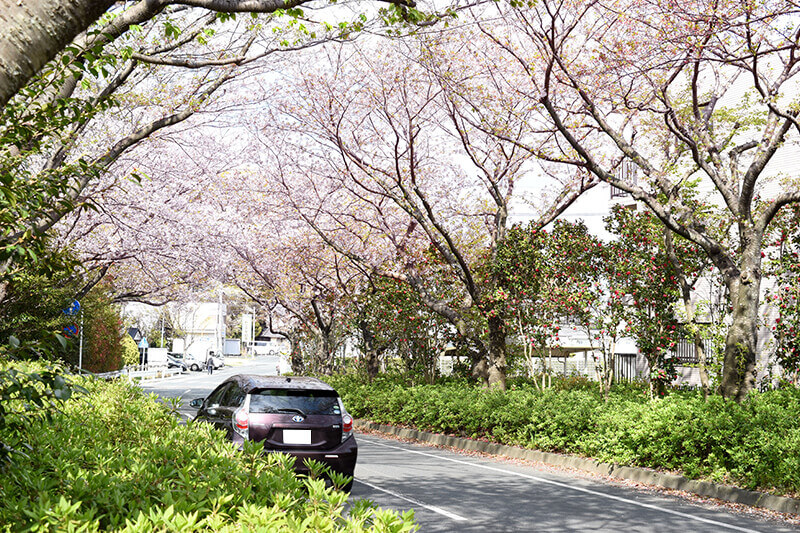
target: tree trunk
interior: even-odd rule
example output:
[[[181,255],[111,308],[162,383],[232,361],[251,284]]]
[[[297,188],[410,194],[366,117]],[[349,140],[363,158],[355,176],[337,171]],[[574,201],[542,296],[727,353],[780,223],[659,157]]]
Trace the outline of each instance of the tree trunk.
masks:
[[[707,400],[710,392],[710,385],[707,367],[707,358],[704,347],[702,338],[698,330],[694,334],[694,341],[696,352],[698,359],[698,368],[702,391],[703,391],[704,400]]]
[[[614,339],[610,344],[610,348],[605,358],[607,367],[605,372],[607,372],[603,391],[605,400],[608,401],[610,395],[610,391],[615,379],[616,343]]]
[[[757,325],[759,308],[760,274],[759,264],[755,263],[751,268],[744,269],[737,278],[727,280],[732,308],[732,323],[727,333],[726,341],[722,381],[720,385],[720,392],[725,398],[742,401],[754,387],[756,375]]]
[[[333,344],[331,337],[330,331],[322,331],[320,334],[320,348],[318,354],[318,366],[317,371],[318,371],[325,375],[331,375],[333,372],[334,361]]]
[[[302,353],[299,343],[296,339],[290,337],[291,353],[291,361],[292,373],[302,375],[305,369],[304,364]]]
[[[114,0],[42,0],[34,1],[0,0],[0,25],[3,29],[0,35],[0,105],[5,105],[46,63],[52,59],[79,34],[85,30],[114,4]]]
[[[489,387],[489,369],[487,352],[480,342],[478,345],[478,350],[472,352],[472,376],[480,381],[482,387],[487,388]]]
[[[687,322],[691,324],[693,341],[698,359],[698,368],[702,391],[705,399],[707,399],[710,391],[710,386],[708,373],[706,356],[704,348],[703,341],[697,322],[696,306],[691,297],[691,288],[681,273],[682,296]]]
[[[0,305],[1,307],[6,297],[7,292],[8,288],[8,281],[5,277],[5,275],[10,269],[12,264],[12,260],[10,258],[0,263]]]
[[[502,390],[506,390],[506,334],[504,320],[498,316],[493,316],[488,319],[489,340],[488,363],[488,387]]]
[[[372,382],[379,372],[379,356],[378,351],[375,346],[375,341],[374,336],[368,324],[365,320],[360,320],[359,325],[364,343],[365,365],[369,381]]]

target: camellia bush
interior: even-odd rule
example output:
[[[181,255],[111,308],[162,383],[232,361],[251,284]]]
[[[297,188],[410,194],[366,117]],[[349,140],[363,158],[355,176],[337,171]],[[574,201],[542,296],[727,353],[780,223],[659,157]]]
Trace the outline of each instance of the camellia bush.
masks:
[[[292,458],[282,454],[265,454],[256,443],[239,450],[205,422],[183,424],[171,409],[127,382],[85,381],[85,393],[75,395],[46,419],[38,419],[27,425],[26,431],[7,436],[10,445],[19,451],[0,468],[0,531],[126,531],[133,532],[172,531],[376,531],[401,532],[414,530],[413,515],[379,510],[368,502],[357,501],[345,506],[348,495],[327,485],[322,476],[297,476],[292,468]],[[332,476],[336,487],[345,484],[344,476]]]
[[[797,384],[800,373],[800,233],[797,229],[800,218],[800,206],[782,214],[775,229],[775,239],[769,252],[767,273],[774,277],[775,283],[767,295],[767,300],[777,312],[772,325],[774,339],[775,357],[784,372],[783,378]]]
[[[350,376],[328,379],[336,386],[352,416],[380,423],[398,425],[552,452],[572,454],[618,464],[645,467],[679,473],[691,478],[700,478],[796,496],[800,491],[800,389],[789,388],[750,395],[746,401],[738,403],[713,395],[706,402],[700,392],[672,392],[660,400],[649,400],[645,384],[631,384],[614,387],[606,400],[594,384],[582,378],[556,380],[552,388],[541,390],[526,382],[510,382],[508,391],[486,390],[458,380],[434,385],[405,386],[396,376],[379,377],[371,384]]]
[[[111,302],[111,295],[106,285],[102,284],[95,287],[83,300],[83,321],[84,325],[83,340],[83,368],[95,373],[108,372],[118,370],[124,366],[126,349],[125,339],[130,337],[126,332],[121,320],[119,307]],[[77,358],[77,354],[73,353],[73,357]],[[78,351],[76,346],[73,352]],[[138,360],[133,363],[138,364]]]

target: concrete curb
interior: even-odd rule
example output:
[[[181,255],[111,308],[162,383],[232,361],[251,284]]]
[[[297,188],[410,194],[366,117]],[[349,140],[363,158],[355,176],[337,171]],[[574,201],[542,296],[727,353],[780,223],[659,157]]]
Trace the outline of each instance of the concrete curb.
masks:
[[[679,475],[666,474],[642,468],[603,463],[592,459],[587,459],[575,456],[564,455],[481,441],[374,423],[356,418],[354,426],[436,445],[445,446],[467,451],[481,452],[511,458],[540,462],[548,465],[569,467],[618,479],[638,482],[664,488],[684,491],[698,495],[784,513],[800,514],[800,500],[758,492],[710,482],[692,480]]]

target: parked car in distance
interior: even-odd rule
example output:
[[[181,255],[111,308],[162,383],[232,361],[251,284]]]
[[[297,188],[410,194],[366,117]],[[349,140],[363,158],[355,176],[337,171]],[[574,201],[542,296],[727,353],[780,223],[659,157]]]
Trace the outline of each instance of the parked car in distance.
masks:
[[[332,470],[352,477],[357,459],[357,444],[353,432],[353,419],[346,411],[341,399],[335,389],[317,378],[265,376],[238,374],[225,379],[207,398],[196,398],[189,403],[198,410],[195,420],[206,421],[223,430],[233,442],[238,443],[248,440],[263,443],[265,452],[283,452],[295,457],[295,470],[305,473],[304,459],[313,459],[329,466]],[[352,481],[343,490],[350,491]]]
[[[191,354],[186,354],[183,359],[188,368],[193,371],[205,370],[207,367],[207,358],[201,359]],[[212,356],[214,366],[214,370],[224,367],[224,359],[217,356]]]
[[[182,359],[182,354],[177,354],[181,356],[179,357],[174,354],[167,354],[167,368],[179,368],[182,372],[186,372],[188,370],[188,366],[186,364]]]
[[[183,360],[189,369],[193,371],[198,371],[204,367],[205,361],[202,361],[198,358],[191,354],[185,354]]]

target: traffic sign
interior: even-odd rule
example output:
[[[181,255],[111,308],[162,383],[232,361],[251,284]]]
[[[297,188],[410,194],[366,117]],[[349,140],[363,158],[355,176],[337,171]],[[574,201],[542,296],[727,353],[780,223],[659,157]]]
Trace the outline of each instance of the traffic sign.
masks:
[[[80,312],[81,306],[78,300],[74,299],[68,307],[63,310],[63,313],[68,316],[76,316]]]
[[[68,338],[72,338],[77,336],[80,330],[79,326],[76,324],[68,324],[70,325],[64,326],[63,330],[64,336]]]

